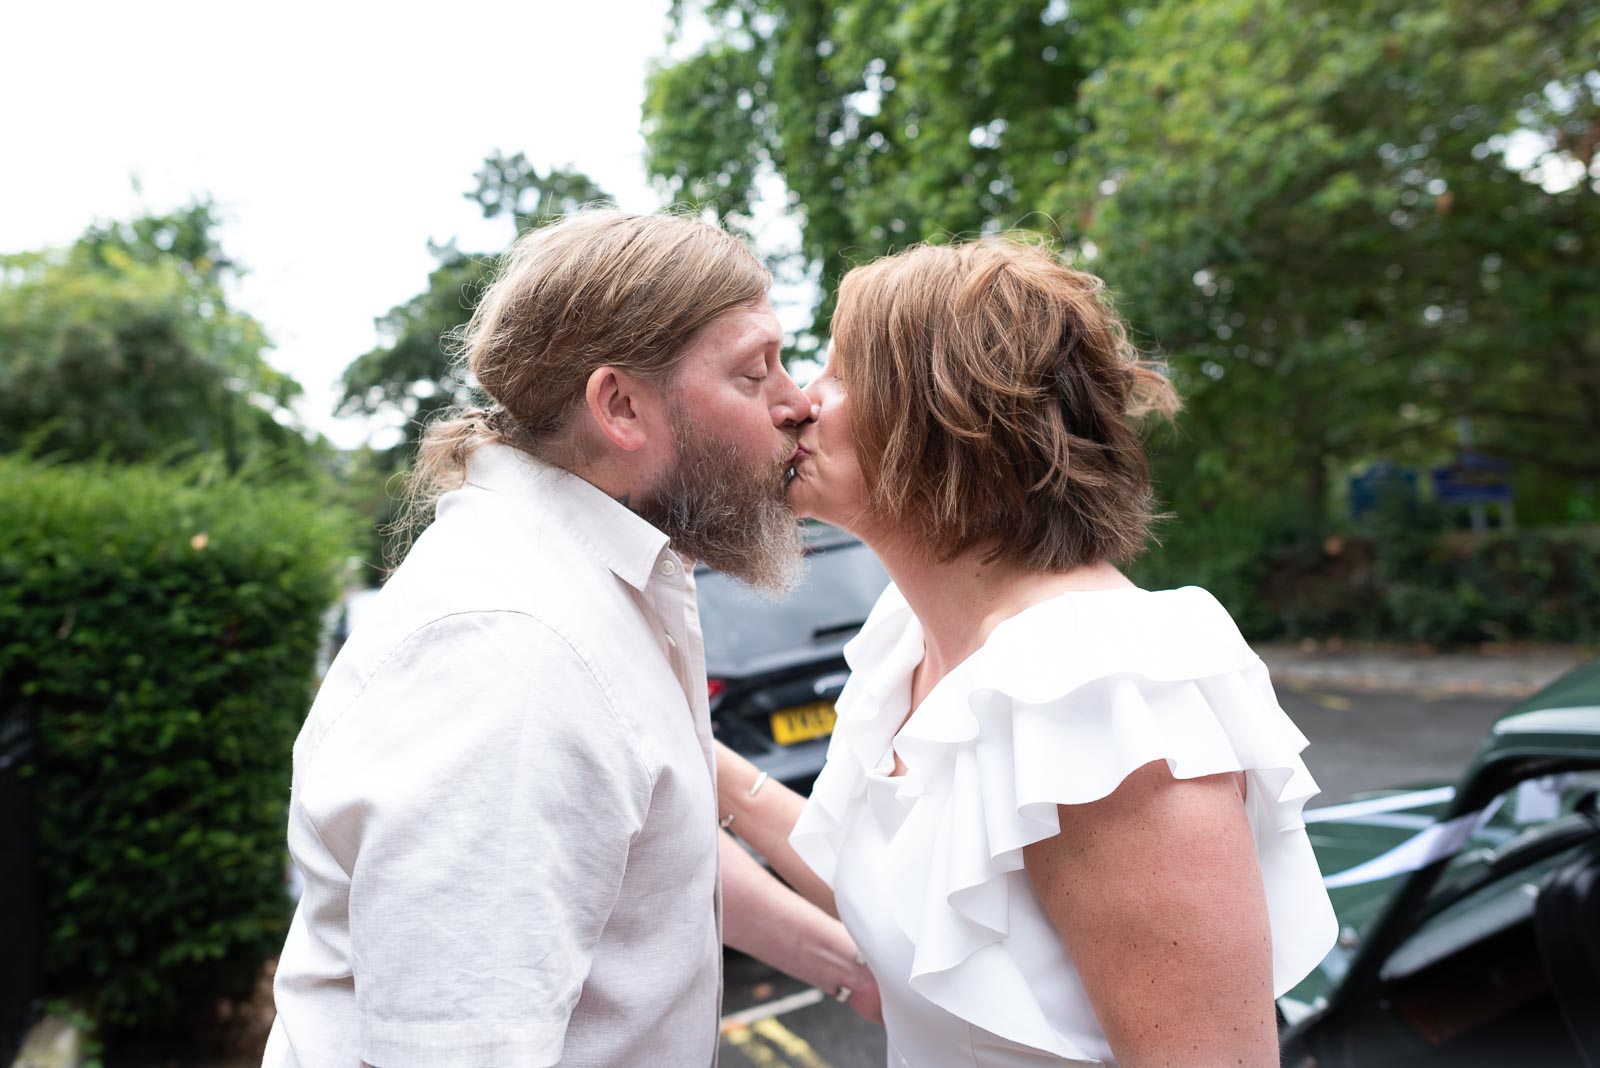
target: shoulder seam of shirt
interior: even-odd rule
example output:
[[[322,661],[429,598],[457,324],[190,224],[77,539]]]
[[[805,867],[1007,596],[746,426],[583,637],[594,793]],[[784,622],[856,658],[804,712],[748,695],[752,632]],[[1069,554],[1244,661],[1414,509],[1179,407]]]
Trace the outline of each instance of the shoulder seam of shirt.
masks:
[[[435,625],[461,616],[492,615],[521,616],[542,627],[556,637],[576,656],[605,700],[606,707],[616,724],[629,753],[647,782],[652,778],[649,767],[638,750],[626,721],[617,710],[614,691],[588,654],[579,648],[570,635],[547,620],[528,611],[517,609],[469,609],[443,614],[421,623],[393,644],[383,657],[361,681],[356,691],[338,712],[332,716],[316,737],[313,756],[304,770],[308,774],[322,751],[324,738],[362,698],[370,683],[398,652],[422,632]],[[307,813],[309,820],[320,841],[321,833]]]
[[[528,612],[508,610],[512,614],[521,615],[541,626],[560,639],[579,660],[604,698],[607,710],[611,715],[628,750],[646,782],[651,782],[652,776],[649,767],[637,748],[630,725],[617,709],[615,695],[608,678],[599,669],[593,660],[566,631],[548,620]],[[647,796],[646,803],[647,811],[649,806]]]

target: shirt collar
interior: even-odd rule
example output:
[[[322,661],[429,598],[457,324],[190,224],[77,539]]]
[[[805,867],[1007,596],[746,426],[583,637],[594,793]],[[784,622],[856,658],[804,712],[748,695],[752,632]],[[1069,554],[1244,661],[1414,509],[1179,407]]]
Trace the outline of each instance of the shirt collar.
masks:
[[[592,484],[572,472],[540,460],[520,450],[501,444],[483,444],[468,458],[466,480],[470,486],[510,495],[544,513],[556,515],[602,563],[637,590],[643,591],[663,554],[671,552],[667,535]]]

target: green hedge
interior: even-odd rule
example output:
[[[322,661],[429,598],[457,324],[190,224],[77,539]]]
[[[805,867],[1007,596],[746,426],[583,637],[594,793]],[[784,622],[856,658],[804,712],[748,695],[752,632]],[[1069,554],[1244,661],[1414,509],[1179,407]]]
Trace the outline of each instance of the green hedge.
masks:
[[[1247,512],[1219,511],[1174,515],[1156,525],[1157,542],[1132,566],[1131,577],[1146,589],[1167,589],[1190,585],[1205,587],[1228,608],[1245,636],[1254,639],[1277,637],[1282,624],[1274,608],[1261,597],[1273,565],[1272,556],[1286,546],[1297,546],[1316,539],[1313,530],[1292,506],[1267,504]]]
[[[338,566],[349,543],[349,521],[296,488],[274,488],[139,467],[51,466],[0,457],[0,715],[33,715],[40,740],[33,766],[40,812],[40,864],[46,927],[46,980],[51,994],[80,998],[110,1032],[158,1034],[191,1026],[222,997],[247,996],[265,958],[280,948],[290,908],[284,892],[284,844],[292,743],[308,703],[323,614],[336,595]]]
[[[1161,532],[1162,541],[1133,570],[1142,585],[1157,589],[1191,583],[1208,587],[1233,612],[1246,636],[1257,640],[1337,637],[1381,641],[1421,641],[1443,646],[1518,640],[1600,644],[1600,530],[1592,527],[1548,528],[1474,534],[1448,528],[1448,515],[1421,506],[1401,514],[1374,517],[1358,527],[1319,529],[1297,520],[1291,511],[1219,514],[1169,522]]]

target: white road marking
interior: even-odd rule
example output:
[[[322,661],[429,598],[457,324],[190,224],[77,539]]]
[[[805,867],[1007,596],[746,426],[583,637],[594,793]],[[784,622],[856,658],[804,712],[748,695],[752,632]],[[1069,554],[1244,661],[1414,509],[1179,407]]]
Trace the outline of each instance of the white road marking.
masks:
[[[757,1021],[781,1015],[814,1005],[822,1001],[826,995],[820,989],[810,988],[794,994],[723,1016],[720,1022],[721,1030],[726,1031],[734,1028],[747,1027]]]

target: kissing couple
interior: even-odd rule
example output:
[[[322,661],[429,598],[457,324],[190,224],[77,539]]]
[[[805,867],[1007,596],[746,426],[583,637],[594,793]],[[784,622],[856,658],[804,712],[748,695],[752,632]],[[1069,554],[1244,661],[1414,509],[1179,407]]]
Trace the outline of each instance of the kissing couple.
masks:
[[[1204,589],[1140,590],[1122,570],[1144,549],[1154,511],[1141,419],[1177,411],[1172,384],[1134,351],[1099,282],[1041,242],[1005,236],[910,249],[853,269],[842,279],[826,366],[802,391],[785,370],[767,270],[740,240],[696,218],[590,209],[522,237],[507,255],[462,336],[462,359],[492,404],[430,425],[411,476],[412,506],[431,520],[328,672],[295,746],[288,845],[305,885],[279,964],[266,1066],[708,1066],[717,1062],[723,944],[749,952],[883,1022],[892,1067],[1279,1063],[1273,999],[1310,971],[1336,939],[1336,925],[1299,813],[1316,788],[1299,755],[1306,745],[1226,610]],[[697,561],[780,595],[803,569],[800,517],[828,521],[861,537],[893,579],[846,653],[851,668],[825,768],[804,800],[713,739],[693,571]],[[782,883],[737,845],[733,831],[766,859]]]

